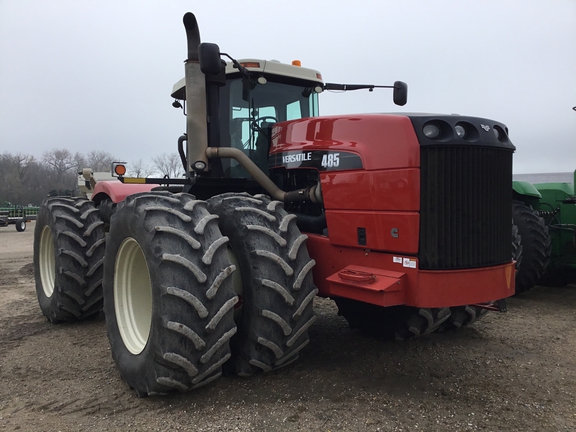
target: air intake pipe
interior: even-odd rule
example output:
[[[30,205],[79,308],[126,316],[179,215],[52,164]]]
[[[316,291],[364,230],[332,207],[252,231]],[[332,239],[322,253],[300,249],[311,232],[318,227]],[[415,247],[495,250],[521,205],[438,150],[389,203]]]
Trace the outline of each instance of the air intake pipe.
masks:
[[[272,182],[268,176],[243,152],[237,148],[223,147],[208,147],[206,150],[206,155],[209,159],[224,158],[231,158],[237,161],[270,195],[274,199],[285,202],[309,201],[315,203],[323,203],[320,183],[308,188],[286,192],[282,190]]]

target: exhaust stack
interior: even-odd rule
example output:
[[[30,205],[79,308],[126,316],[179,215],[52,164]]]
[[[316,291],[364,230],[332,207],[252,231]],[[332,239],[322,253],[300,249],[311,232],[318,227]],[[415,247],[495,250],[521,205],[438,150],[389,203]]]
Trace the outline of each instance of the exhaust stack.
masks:
[[[206,150],[208,146],[207,118],[206,97],[206,89],[205,76],[200,69],[200,65],[198,49],[200,42],[200,36],[199,29],[196,18],[193,13],[187,12],[182,19],[186,30],[188,55],[185,64],[185,85],[187,109],[187,172],[193,171],[194,164],[200,161],[204,162],[205,166],[208,166],[208,161],[206,155]]]

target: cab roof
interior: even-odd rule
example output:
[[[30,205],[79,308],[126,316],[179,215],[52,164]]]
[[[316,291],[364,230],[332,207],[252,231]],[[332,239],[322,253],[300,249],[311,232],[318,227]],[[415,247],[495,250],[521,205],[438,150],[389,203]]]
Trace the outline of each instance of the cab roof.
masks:
[[[237,61],[248,70],[257,74],[283,76],[289,78],[294,78],[317,83],[323,85],[322,77],[319,71],[290,64],[282,63],[276,60],[246,59],[241,59]],[[185,78],[181,78],[174,86],[171,95],[174,99],[185,100]],[[227,62],[225,71],[227,75],[239,74],[240,73],[231,62]]]

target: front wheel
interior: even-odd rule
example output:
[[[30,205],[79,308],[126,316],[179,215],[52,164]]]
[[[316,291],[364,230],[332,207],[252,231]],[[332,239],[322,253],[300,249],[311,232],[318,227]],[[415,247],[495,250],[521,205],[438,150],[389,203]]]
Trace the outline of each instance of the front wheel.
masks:
[[[112,216],[106,249],[104,280],[104,306],[108,336],[113,357],[122,377],[140,396],[177,391],[186,391],[209,383],[221,375],[222,366],[230,357],[229,341],[236,331],[232,310],[238,300],[233,291],[230,277],[236,268],[228,261],[226,246],[229,240],[221,235],[216,217],[207,211],[205,202],[196,200],[192,195],[161,192],[148,192],[129,196],[119,205],[116,213]]]
[[[18,232],[22,232],[25,231],[27,225],[26,224],[26,220],[22,219],[22,220],[17,221],[15,225],[16,225],[16,229]]]

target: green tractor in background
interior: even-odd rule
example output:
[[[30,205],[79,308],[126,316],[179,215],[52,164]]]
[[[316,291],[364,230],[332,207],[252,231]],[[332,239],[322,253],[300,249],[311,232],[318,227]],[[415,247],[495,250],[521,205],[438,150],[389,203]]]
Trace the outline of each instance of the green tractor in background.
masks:
[[[574,187],[576,180],[575,170],[573,182],[558,182],[532,183],[525,181],[513,181],[513,219],[519,230],[523,251],[522,260],[518,268],[516,279],[516,293],[524,292],[536,284],[547,286],[562,286],[572,283],[576,283],[576,198]]]

